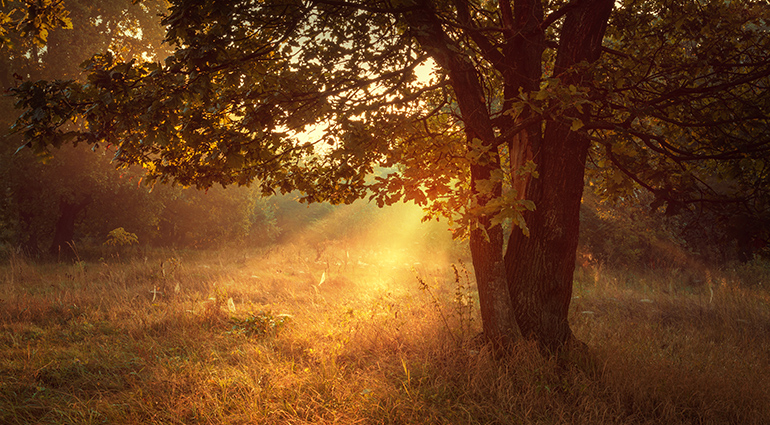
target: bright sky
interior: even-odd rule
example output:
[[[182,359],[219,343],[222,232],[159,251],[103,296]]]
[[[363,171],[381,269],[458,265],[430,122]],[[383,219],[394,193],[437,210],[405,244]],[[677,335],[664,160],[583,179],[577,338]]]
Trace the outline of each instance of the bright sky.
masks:
[[[431,84],[435,82],[436,78],[434,72],[436,65],[432,58],[429,58],[421,64],[415,67],[415,74],[420,82],[424,84]],[[322,124],[315,125],[315,127],[303,132],[297,134],[298,137],[301,142],[315,142],[322,136],[326,125]]]

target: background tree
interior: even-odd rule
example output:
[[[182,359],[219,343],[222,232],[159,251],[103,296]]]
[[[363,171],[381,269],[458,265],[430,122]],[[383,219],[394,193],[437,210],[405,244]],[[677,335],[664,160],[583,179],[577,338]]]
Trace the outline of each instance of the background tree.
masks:
[[[128,57],[144,55],[147,59],[164,51],[160,43],[162,30],[156,15],[165,8],[166,2],[146,2],[141,5],[108,1],[84,2],[70,1],[64,10],[62,2],[6,2],[3,13],[14,18],[7,22],[0,51],[4,58],[0,63],[0,81],[6,91],[17,79],[66,78],[78,79],[82,74],[79,65],[95,50],[110,50]],[[82,155],[83,149],[64,148],[51,153],[47,164],[43,164],[30,152],[16,152],[22,141],[17,137],[4,137],[1,142],[0,162],[3,174],[3,189],[5,193],[5,240],[35,256],[45,250],[55,255],[70,255],[77,220],[81,220],[89,207],[103,205],[120,182],[113,167],[106,166],[110,159]],[[12,100],[6,97],[0,102],[0,110],[4,111],[0,121],[8,127],[14,114]]]
[[[14,125],[35,152],[73,142],[118,146],[118,160],[145,166],[151,179],[198,185],[256,183],[264,194],[299,189],[308,201],[348,202],[368,193],[382,205],[402,198],[430,206],[432,213],[449,215],[467,231],[478,285],[484,330],[490,340],[505,345],[520,332],[553,352],[574,340],[567,319],[578,238],[579,213],[586,162],[613,197],[641,186],[656,195],[656,205],[672,213],[695,204],[744,200],[749,193],[763,193],[768,127],[768,8],[762,2],[636,1],[589,0],[557,1],[324,1],[209,2],[182,0],[173,2],[163,21],[167,28],[165,41],[177,49],[163,63],[119,60],[112,54],[97,55],[85,65],[89,81],[24,81],[13,91],[25,112]],[[427,83],[416,78],[416,68],[435,65],[435,77]],[[367,179],[376,165],[398,168],[385,177]],[[509,219],[523,230],[505,235],[500,223]],[[300,137],[303,131],[321,124],[315,138]],[[752,184],[722,185],[739,175]],[[88,125],[76,129],[69,122],[84,119]]]

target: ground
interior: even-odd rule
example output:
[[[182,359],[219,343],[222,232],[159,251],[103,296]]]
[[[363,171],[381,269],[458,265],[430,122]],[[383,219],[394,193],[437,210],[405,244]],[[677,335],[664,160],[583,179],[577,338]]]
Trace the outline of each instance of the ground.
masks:
[[[461,251],[448,251],[418,258],[410,249],[339,241],[320,245],[297,242],[258,249],[228,249],[204,252],[157,250],[130,257],[40,265],[13,254],[0,270],[0,422],[11,424],[38,423],[268,423],[459,424],[570,423],[770,423],[770,319],[770,295],[759,283],[743,284],[738,273],[723,271],[695,284],[682,273],[648,271],[634,275],[590,264],[578,269],[570,318],[575,334],[589,346],[590,356],[575,361],[544,358],[533,345],[522,341],[507,358],[496,358],[482,343],[473,283]]]

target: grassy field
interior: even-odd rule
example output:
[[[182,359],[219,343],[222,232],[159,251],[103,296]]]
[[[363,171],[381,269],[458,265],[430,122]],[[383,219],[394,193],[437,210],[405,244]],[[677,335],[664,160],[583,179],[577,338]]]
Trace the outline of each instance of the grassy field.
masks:
[[[738,281],[741,275],[761,279],[764,269],[710,275],[694,280],[684,273],[630,275],[612,272],[596,266],[578,269],[571,318],[575,333],[590,346],[592,358],[571,364],[541,357],[531,344],[521,343],[507,359],[494,359],[477,338],[480,327],[471,280],[465,267],[438,257],[417,262],[404,252],[335,246],[322,249],[290,245],[259,251],[153,252],[147,258],[37,265],[15,255],[0,268],[0,424],[178,423],[275,424],[333,423],[346,424],[484,424],[569,423],[676,424],[706,423],[770,424],[770,295],[755,281],[751,287]]]

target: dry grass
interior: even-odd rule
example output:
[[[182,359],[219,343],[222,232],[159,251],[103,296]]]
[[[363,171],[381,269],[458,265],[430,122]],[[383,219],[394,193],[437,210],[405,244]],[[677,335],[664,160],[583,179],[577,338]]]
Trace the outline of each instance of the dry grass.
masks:
[[[0,423],[224,423],[457,424],[600,423],[639,424],[713,423],[770,424],[770,320],[770,297],[761,287],[745,288],[727,274],[692,288],[690,280],[672,281],[671,275],[630,277],[596,269],[578,271],[571,319],[576,334],[591,347],[591,358],[572,363],[543,358],[531,344],[521,342],[507,359],[494,359],[476,337],[480,324],[467,305],[468,283],[461,267],[459,279],[445,263],[390,261],[394,253],[372,251],[359,258],[343,246],[319,251],[286,245],[265,252],[157,253],[155,258],[121,263],[34,265],[16,256],[0,269]]]

